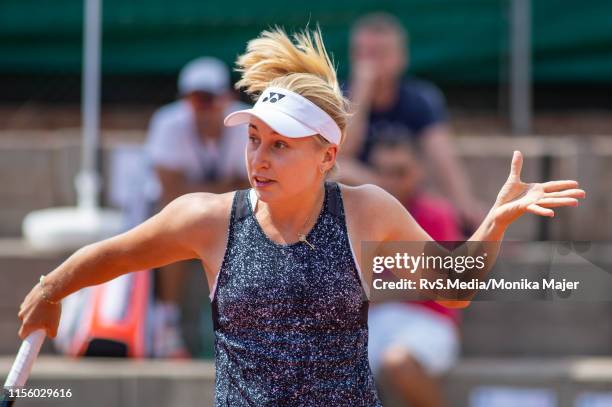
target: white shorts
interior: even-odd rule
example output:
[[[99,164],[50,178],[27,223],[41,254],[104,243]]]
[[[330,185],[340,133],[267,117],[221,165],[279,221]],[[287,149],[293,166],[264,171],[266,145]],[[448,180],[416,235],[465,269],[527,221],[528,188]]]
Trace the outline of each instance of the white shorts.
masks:
[[[374,374],[378,374],[385,350],[391,346],[400,346],[405,348],[425,369],[431,375],[440,375],[448,371],[457,361],[459,354],[459,338],[456,325],[452,320],[420,305],[413,305],[405,303],[385,303],[376,305],[370,304],[368,320],[369,331],[368,352],[371,369]]]

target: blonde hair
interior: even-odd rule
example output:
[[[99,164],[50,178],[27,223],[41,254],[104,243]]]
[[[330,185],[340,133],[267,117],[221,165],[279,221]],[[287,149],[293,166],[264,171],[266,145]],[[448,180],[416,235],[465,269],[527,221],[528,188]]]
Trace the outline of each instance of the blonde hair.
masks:
[[[236,70],[242,74],[242,78],[234,85],[238,89],[243,88],[255,101],[263,90],[270,86],[280,87],[296,93],[308,99],[324,111],[336,122],[341,132],[341,145],[346,136],[346,129],[349,116],[349,101],[343,95],[339,85],[333,64],[327,53],[322,39],[322,35],[319,27],[314,31],[307,30],[293,34],[293,42],[280,26],[270,30],[265,30],[255,39],[248,42],[246,52],[238,57],[236,64]],[[329,143],[319,135],[318,139],[324,143]]]

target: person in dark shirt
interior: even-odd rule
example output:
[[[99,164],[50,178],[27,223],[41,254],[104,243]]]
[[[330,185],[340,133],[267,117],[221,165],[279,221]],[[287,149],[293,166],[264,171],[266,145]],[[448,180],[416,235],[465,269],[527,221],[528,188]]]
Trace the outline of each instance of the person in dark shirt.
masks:
[[[420,142],[422,137],[435,126],[445,126],[447,119],[447,114],[444,97],[439,89],[429,82],[415,79],[404,79],[399,85],[396,102],[392,104],[388,110],[371,110],[369,115],[367,135],[359,153],[359,159],[364,162],[370,162],[371,151],[380,139],[388,138],[393,135],[398,135],[411,141]]]
[[[417,145],[427,161],[431,163],[438,180],[447,196],[451,199],[467,228],[472,228],[480,222],[484,216],[483,206],[475,199],[461,164],[457,158],[452,143],[444,97],[436,86],[428,82],[403,76],[408,66],[407,35],[401,24],[394,16],[384,13],[373,13],[360,18],[353,26],[350,39],[351,67],[350,79],[346,90],[353,104],[353,114],[348,130],[351,136],[343,147],[340,178],[345,182],[354,184],[371,183],[380,184],[378,178],[368,166],[372,147],[380,137],[407,137]]]

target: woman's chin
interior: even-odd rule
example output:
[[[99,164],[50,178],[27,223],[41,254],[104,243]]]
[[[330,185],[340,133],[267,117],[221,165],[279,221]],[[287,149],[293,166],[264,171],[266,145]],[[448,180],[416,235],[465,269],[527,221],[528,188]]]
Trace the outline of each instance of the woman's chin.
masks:
[[[270,200],[275,194],[276,186],[277,182],[273,182],[264,184],[260,183],[256,183],[252,186],[257,194],[258,198],[264,202]]]

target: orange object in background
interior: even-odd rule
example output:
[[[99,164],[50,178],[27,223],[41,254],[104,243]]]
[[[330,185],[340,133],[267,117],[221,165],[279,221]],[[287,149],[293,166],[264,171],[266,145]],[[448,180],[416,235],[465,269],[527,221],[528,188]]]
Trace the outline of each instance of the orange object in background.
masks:
[[[61,347],[62,353],[77,357],[84,356],[143,358],[150,356],[150,346],[147,339],[147,335],[152,295],[152,274],[150,270],[146,270],[125,275],[104,284],[93,287],[79,310],[80,314],[66,336],[65,342],[66,346]]]

